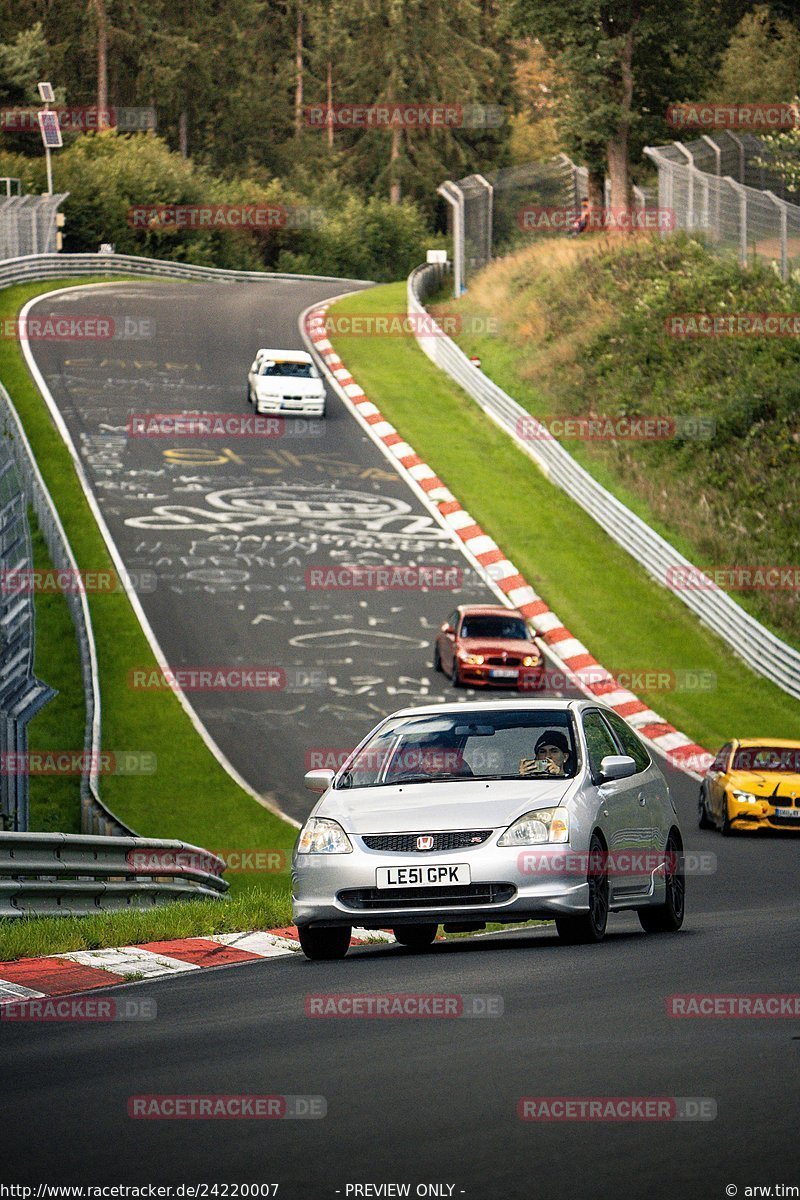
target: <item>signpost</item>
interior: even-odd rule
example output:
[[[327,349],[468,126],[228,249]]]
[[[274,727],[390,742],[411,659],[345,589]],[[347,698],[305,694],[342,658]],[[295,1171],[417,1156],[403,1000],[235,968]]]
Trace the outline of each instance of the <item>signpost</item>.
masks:
[[[61,148],[63,144],[58,115],[55,111],[50,110],[49,105],[54,102],[54,92],[52,86],[49,82],[38,82],[39,93],[45,107],[38,114],[38,120],[45,150],[47,175],[47,194],[52,196],[53,192],[51,149]]]

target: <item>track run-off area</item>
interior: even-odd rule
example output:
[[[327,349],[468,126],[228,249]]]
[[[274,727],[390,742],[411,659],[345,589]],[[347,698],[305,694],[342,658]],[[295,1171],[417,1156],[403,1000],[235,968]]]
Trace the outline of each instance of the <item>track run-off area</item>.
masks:
[[[777,1178],[775,1163],[797,1164],[800,1022],[796,1019],[675,1018],[667,1001],[678,994],[785,994],[797,990],[799,929],[797,839],[721,836],[696,829],[697,781],[661,763],[679,812],[688,850],[715,855],[715,870],[687,878],[687,921],[679,935],[645,936],[634,915],[613,916],[603,945],[578,947],[560,945],[552,926],[440,942],[422,955],[386,945],[353,949],[342,963],[309,963],[297,956],[125,985],[114,994],[153,997],[157,1015],[146,1022],[0,1025],[6,1110],[2,1157],[8,1178],[77,1183],[280,1183],[279,1197],[334,1197],[359,1183],[438,1184],[454,1197],[722,1197],[727,1186],[798,1184],[800,1176]],[[297,321],[306,308],[342,291],[342,285],[277,280],[242,285],[126,283],[70,290],[36,303],[35,314],[103,314],[140,335],[111,341],[32,342],[33,353],[80,456],[90,487],[126,569],[145,580],[138,599],[170,668],[276,669],[283,683],[273,690],[186,691],[188,701],[221,751],[252,788],[300,822],[313,804],[302,773],[353,746],[382,715],[402,706],[454,697],[449,682],[431,669],[434,632],[458,602],[497,602],[458,547],[332,392],[325,421],[286,422],[279,438],[131,438],[126,429],[133,414],[187,412],[252,414],[246,399],[246,371],[261,346],[303,349]],[[239,1094],[324,1096],[324,1120],[136,1121],[127,1114],[131,1095]],[[496,996],[503,1015],[471,1019],[321,1019],[307,1015],[309,996],[350,993]],[[517,1113],[521,1097],[690,1097],[713,1101],[714,1119],[624,1122],[525,1121]],[[358,591],[312,587],[310,571],[342,564],[436,566],[460,571],[457,589]],[[49,1136],[58,1112],[59,1140]]]

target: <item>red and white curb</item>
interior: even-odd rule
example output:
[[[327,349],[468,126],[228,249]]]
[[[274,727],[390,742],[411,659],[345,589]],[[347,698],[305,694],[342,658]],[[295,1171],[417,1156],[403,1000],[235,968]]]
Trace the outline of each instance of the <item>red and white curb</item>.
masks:
[[[510,607],[518,608],[568,675],[588,696],[599,699],[626,719],[670,764],[698,778],[703,775],[715,756],[670,724],[619,682],[562,623],[488,534],[476,522],[434,472],[371,401],[350,374],[328,338],[324,318],[330,303],[310,308],[304,316],[305,335],[323,363],[332,384],[350,410],[366,425],[371,436],[388,452],[401,474],[405,473],[423,495],[429,509],[458,537],[482,576]]]
[[[300,950],[296,927],[291,926],[264,932],[231,933],[147,943],[114,948],[72,952],[38,958],[27,958],[12,962],[0,962],[0,1019],[5,1005],[57,995],[69,995],[139,979],[148,979],[214,967],[224,967],[271,958],[292,956]],[[374,943],[394,943],[394,936],[385,931],[354,928],[350,946],[359,946]]]

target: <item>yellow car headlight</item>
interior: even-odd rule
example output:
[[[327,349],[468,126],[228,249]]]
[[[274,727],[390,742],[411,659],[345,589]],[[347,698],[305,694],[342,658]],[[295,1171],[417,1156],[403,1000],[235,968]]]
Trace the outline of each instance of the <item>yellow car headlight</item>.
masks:
[[[484,656],[476,654],[464,654],[462,657],[462,662],[468,665],[482,665],[484,662]]]

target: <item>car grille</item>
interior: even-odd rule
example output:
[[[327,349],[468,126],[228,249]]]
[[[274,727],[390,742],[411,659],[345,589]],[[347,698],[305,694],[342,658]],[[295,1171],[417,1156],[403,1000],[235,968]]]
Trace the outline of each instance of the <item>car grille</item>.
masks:
[[[521,659],[516,656],[510,656],[506,658],[498,657],[489,657],[485,660],[489,665],[498,666],[517,666],[521,664]]]
[[[364,844],[368,849],[389,852],[410,852],[429,853],[437,851],[454,850],[474,847],[485,842],[491,834],[493,830],[480,830],[478,831],[452,831],[427,834],[421,833],[406,833],[386,835],[369,835],[362,838]],[[419,851],[416,843],[419,836],[433,836],[433,846],[428,851]]]
[[[348,889],[338,893],[338,900],[346,907],[359,910],[384,909],[392,910],[422,908],[438,909],[467,906],[488,906],[502,903],[512,898],[516,893],[516,889],[512,884],[498,883],[476,883],[476,884],[429,888],[419,887],[383,889],[371,888]]]

